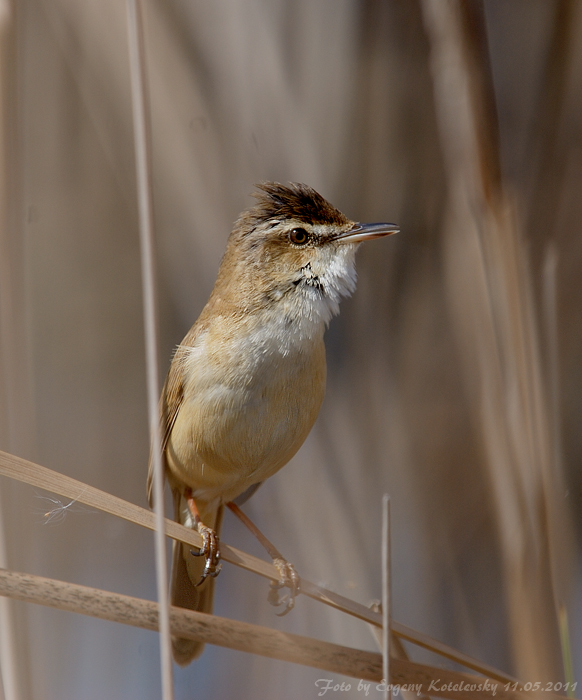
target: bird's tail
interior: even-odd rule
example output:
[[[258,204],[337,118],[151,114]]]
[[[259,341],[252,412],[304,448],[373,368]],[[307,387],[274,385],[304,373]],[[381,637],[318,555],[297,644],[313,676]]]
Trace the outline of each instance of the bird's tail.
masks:
[[[214,592],[214,577],[209,577],[199,586],[194,585],[201,580],[205,564],[205,557],[196,557],[191,552],[192,547],[174,540],[173,549],[173,557],[171,581],[171,604],[180,607],[200,612],[212,613]],[[174,660],[183,667],[202,654],[204,643],[180,637],[172,637],[172,647]],[[219,534],[223,512],[223,506],[211,506],[207,504],[197,502],[200,516],[203,523],[214,530]],[[181,496],[178,492],[175,496],[175,519],[181,521]]]

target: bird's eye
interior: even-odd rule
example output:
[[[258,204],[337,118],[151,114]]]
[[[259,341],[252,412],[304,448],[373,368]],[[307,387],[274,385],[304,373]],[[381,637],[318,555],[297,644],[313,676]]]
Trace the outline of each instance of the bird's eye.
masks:
[[[296,245],[303,245],[307,243],[309,239],[309,236],[306,230],[302,228],[296,228],[291,230],[289,234],[289,238],[292,243]]]

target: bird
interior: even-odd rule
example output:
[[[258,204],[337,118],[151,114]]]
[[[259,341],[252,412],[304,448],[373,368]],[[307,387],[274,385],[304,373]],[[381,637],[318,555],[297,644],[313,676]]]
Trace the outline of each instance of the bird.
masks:
[[[351,220],[310,186],[299,183],[260,182],[255,188],[256,204],[240,214],[229,237],[212,293],[196,322],[174,352],[160,401],[162,464],[173,495],[175,520],[201,533],[204,544],[199,553],[181,542],[174,541],[170,589],[172,605],[208,613],[212,612],[215,578],[220,569],[219,536],[225,505],[240,504],[296,454],[314,425],[324,398],[326,379],[325,328],[339,311],[340,298],[349,296],[356,288],[355,252],[361,242],[399,232],[394,223],[361,224]],[[294,569],[273,547],[270,552],[282,578],[275,587],[291,587],[287,609],[292,607],[299,580]],[[204,644],[193,640],[172,637],[173,659],[184,666],[201,654]],[[152,506],[152,461],[150,457],[147,495]]]

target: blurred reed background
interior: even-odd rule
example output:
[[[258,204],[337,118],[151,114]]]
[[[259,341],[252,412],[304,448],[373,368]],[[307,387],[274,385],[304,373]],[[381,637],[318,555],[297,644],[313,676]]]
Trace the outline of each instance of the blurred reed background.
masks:
[[[146,0],[146,36],[152,117],[162,357],[167,358],[198,315],[210,291],[230,228],[257,180],[300,181],[310,184],[353,219],[397,221],[403,233],[359,252],[359,289],[328,330],[328,393],[318,422],[300,453],[250,501],[244,509],[306,577],[366,604],[380,595],[381,494],[392,495],[393,617],[527,681],[564,679],[557,618],[568,622],[575,675],[582,681],[582,625],[580,568],[582,421],[581,217],[582,213],[582,3],[571,0],[215,0]],[[142,310],[125,6],[120,0],[0,0],[0,447],[144,506],[148,449]],[[147,700],[160,697],[157,635],[68,613],[0,600],[0,664],[6,700],[119,698]],[[139,528],[77,505],[55,519],[44,516],[57,506],[45,493],[1,479],[1,566],[142,597],[155,597],[153,537]],[[330,674],[209,646],[199,661],[175,672],[176,698],[316,698],[315,681]],[[266,601],[268,584],[226,564],[216,586],[216,613],[361,648],[376,648],[366,625],[300,597],[291,615],[278,619]],[[258,547],[231,515],[226,515],[224,541],[262,556]],[[442,662],[415,649],[414,660]]]

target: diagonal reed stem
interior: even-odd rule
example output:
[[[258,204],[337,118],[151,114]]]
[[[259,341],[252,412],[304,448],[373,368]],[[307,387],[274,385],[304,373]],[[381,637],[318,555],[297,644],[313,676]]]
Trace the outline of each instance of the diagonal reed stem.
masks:
[[[155,516],[150,511],[76,480],[16,456],[0,451],[0,475],[32,485],[103,511],[152,530],[156,529]],[[391,626],[393,633],[406,640],[496,680],[514,683],[515,679],[426,635],[393,620]],[[305,579],[301,579],[301,593],[343,612],[382,629],[382,615],[365,606],[326,589]],[[221,541],[221,559],[271,580],[278,580],[279,574],[276,568],[270,563],[229,546]],[[173,521],[165,519],[165,535],[198,548],[202,545],[202,538],[198,533]]]
[[[430,666],[396,658],[391,659],[390,686],[382,680],[382,658],[380,654],[351,648],[213,615],[183,609],[171,606],[169,618],[172,632],[177,635],[245,652],[350,676],[368,682],[368,692],[372,689],[371,682],[379,683],[372,690],[393,692],[402,689],[414,692],[417,698],[429,692],[431,696],[463,700],[520,700],[533,697],[531,692],[524,692],[518,684],[504,684],[488,678]],[[159,622],[159,605],[154,602],[47,578],[0,569],[0,595],[6,595],[22,601],[39,604],[146,629],[157,630]],[[322,678],[315,683],[320,690],[333,688],[334,679]],[[553,692],[544,692],[544,698],[551,700],[565,699]]]

